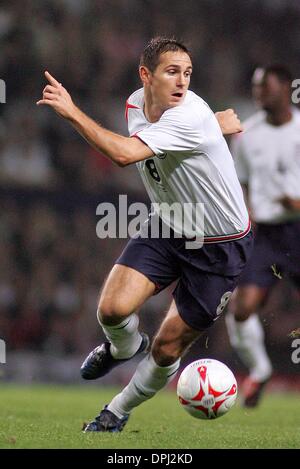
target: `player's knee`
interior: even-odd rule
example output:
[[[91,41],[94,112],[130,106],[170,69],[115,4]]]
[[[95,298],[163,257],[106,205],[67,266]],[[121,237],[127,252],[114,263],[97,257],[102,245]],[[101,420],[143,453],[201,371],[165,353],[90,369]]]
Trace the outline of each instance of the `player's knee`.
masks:
[[[230,309],[234,316],[237,322],[241,322],[246,320],[256,311],[258,306],[258,302],[249,294],[249,295],[244,292],[240,292],[234,299],[234,300],[230,305]]]
[[[160,339],[155,339],[152,346],[151,351],[153,357],[158,366],[169,366],[176,362],[180,358],[181,354],[181,350],[176,344],[170,343],[166,343]]]
[[[103,299],[100,299],[97,311],[97,317],[99,322],[104,325],[111,326],[119,324],[122,320],[130,314],[127,310],[126,307],[122,307],[122,305]]]
[[[238,322],[242,322],[247,320],[251,315],[253,312],[252,310],[248,310],[244,309],[246,310],[237,311],[234,316],[236,321]]]
[[[246,299],[237,303],[237,306],[234,311],[234,316],[236,320],[236,321],[241,322],[245,321],[255,312],[256,308],[256,304],[252,304],[252,302]]]

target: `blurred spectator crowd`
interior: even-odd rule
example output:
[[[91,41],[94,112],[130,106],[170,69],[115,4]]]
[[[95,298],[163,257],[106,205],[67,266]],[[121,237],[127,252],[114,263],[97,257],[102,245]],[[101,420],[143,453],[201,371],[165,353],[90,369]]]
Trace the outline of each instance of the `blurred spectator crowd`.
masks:
[[[54,208],[45,200],[34,200],[38,194],[34,194],[34,198],[29,205],[24,207],[7,198],[3,205],[5,210],[0,219],[0,258],[1,262],[0,295],[0,325],[1,335],[6,339],[9,350],[24,349],[28,348],[56,353],[67,353],[86,349],[93,338],[96,324],[95,313],[100,285],[106,273],[102,267],[107,265],[107,255],[114,250],[114,242],[109,243],[109,251],[106,240],[97,240],[95,233],[95,226],[93,216],[88,209],[82,207],[70,213]]]
[[[48,69],[70,92],[75,102],[104,126],[126,134],[124,106],[127,97],[140,85],[137,72],[140,53],[149,39],[156,35],[176,36],[187,43],[193,53],[194,71],[191,87],[208,101],[215,110],[235,105],[243,113],[251,109],[249,80],[255,66],[273,62],[287,63],[296,75],[299,70],[300,28],[300,0],[191,0],[183,2],[176,0],[11,0],[0,3],[0,78],[6,82],[6,104],[0,104],[0,190],[2,205],[0,215],[0,337],[6,338],[9,349],[49,350],[59,353],[86,352],[99,336],[95,315],[99,287],[124,245],[124,240],[99,240],[96,236],[96,205],[103,200],[109,201],[113,194],[129,194],[136,200],[144,200],[145,193],[135,168],[118,169],[88,146],[65,122],[48,109],[35,106],[45,84],[43,72]],[[160,312],[155,301],[147,324],[151,328],[151,317]]]

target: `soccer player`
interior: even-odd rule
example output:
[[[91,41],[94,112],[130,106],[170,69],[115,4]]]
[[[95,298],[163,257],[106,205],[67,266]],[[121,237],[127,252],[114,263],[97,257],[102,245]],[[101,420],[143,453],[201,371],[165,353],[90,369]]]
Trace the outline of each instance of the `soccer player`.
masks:
[[[282,276],[290,278],[298,289],[300,288],[300,117],[299,111],[291,106],[291,87],[292,77],[290,71],[282,66],[271,66],[264,69],[256,69],[253,78],[253,95],[261,109],[244,123],[245,133],[233,138],[232,149],[239,179],[246,192],[251,217],[255,224],[255,241],[253,255],[241,277],[230,308],[231,312],[226,317],[230,341],[250,371],[243,385],[243,404],[247,407],[255,407],[258,403],[264,387],[272,373],[272,367],[264,343],[264,331],[256,312],[266,301],[270,291]]]
[[[90,144],[121,167],[136,163],[152,202],[162,205],[159,215],[160,225],[170,228],[170,237],[164,237],[160,229],[159,237],[143,236],[143,231],[150,229],[156,216],[150,218],[140,234],[130,239],[111,271],[102,289],[98,309],[98,320],[108,340],[91,352],[82,365],[81,372],[84,379],[94,379],[105,375],[114,367],[123,363],[137,354],[148,350],[149,338],[138,330],[139,319],[135,311],[150,297],[178,280],[170,307],[154,339],[150,350],[140,362],[131,380],[124,390],[113,399],[87,427],[84,431],[117,432],[122,430],[134,408],[153,396],[175,376],[183,354],[199,335],[214,323],[225,307],[251,252],[252,240],[249,217],[232,158],[216,117],[207,104],[192,91],[188,91],[192,70],[191,56],[185,45],[173,39],[155,38],[147,45],[141,57],[139,73],[143,86],[129,97],[126,108],[130,137],[121,136],[103,128],[82,112],[73,102],[69,94],[58,81],[46,72],[48,83],[43,92],[43,97],[37,104],[49,105],[61,116],[68,120]],[[193,250],[186,244],[195,238],[192,220],[187,219],[187,226],[182,229],[180,215],[176,209],[172,217],[168,208],[175,204],[193,206],[203,203],[205,208],[204,232],[196,233],[196,239],[203,237],[203,247]],[[240,131],[240,124],[230,110],[227,116],[221,116],[233,130]]]

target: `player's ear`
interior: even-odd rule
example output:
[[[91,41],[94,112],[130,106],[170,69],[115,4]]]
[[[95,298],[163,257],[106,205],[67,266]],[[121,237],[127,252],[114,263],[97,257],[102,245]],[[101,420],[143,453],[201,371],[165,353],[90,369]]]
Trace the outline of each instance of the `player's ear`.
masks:
[[[139,72],[140,78],[142,82],[144,85],[148,85],[150,82],[151,77],[151,73],[149,69],[148,68],[144,66],[140,66],[139,68]]]

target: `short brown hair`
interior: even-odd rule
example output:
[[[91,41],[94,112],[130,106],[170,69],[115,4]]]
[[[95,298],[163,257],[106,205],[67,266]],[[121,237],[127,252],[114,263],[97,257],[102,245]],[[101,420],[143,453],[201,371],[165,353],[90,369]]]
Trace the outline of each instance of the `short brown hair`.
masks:
[[[284,83],[285,82],[291,84],[292,80],[293,80],[293,76],[289,68],[284,65],[278,64],[274,64],[269,66],[264,69],[265,75],[271,74],[276,75],[277,79],[282,82]]]
[[[152,72],[154,72],[159,62],[160,55],[166,52],[171,51],[182,51],[186,53],[191,57],[191,53],[185,45],[174,38],[168,38],[159,36],[154,38],[148,43],[143,52],[140,59],[140,66],[145,66]]]

